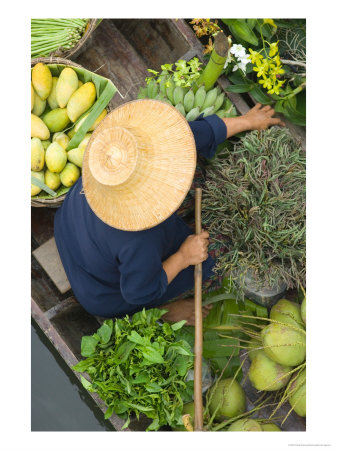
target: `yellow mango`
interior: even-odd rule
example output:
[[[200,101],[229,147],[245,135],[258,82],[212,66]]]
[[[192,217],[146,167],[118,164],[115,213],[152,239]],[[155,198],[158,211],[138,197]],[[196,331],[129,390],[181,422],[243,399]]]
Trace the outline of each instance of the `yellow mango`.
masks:
[[[85,83],[72,94],[67,104],[67,112],[69,117],[72,122],[74,122],[83,114],[94,104],[96,97],[96,89],[94,83],[90,82]]]
[[[94,131],[95,129],[101,121],[107,114],[107,110],[104,109],[101,113],[97,118],[93,124],[89,129],[88,131]],[[75,132],[77,132],[88,116],[90,114],[88,113],[77,123],[76,124],[74,128],[75,130]]]
[[[80,169],[74,164],[70,162],[68,163],[67,163],[65,167],[60,174],[60,176],[61,182],[64,186],[69,187],[73,186],[74,184],[78,179],[80,175]]]
[[[47,99],[50,109],[55,109],[59,107],[59,105],[56,98],[56,86],[59,78],[57,77],[52,77],[52,88],[50,93]]]
[[[39,180],[44,183],[44,172],[42,171],[37,172],[33,171],[31,171],[31,175],[38,179]],[[32,182],[31,185],[31,196],[34,196],[40,193],[42,189],[34,184]]]
[[[31,137],[37,137],[42,140],[48,140],[50,136],[50,132],[46,124],[37,116],[33,114],[31,114]]]
[[[52,75],[50,70],[48,66],[42,63],[38,63],[33,67],[32,72],[32,83],[35,91],[39,96],[42,100],[46,100],[50,93],[52,88]]]
[[[67,162],[67,154],[65,150],[56,142],[52,142],[49,146],[46,151],[45,157],[46,165],[49,170],[50,171],[54,173],[58,173],[62,171],[64,168]]]
[[[79,167],[82,168],[83,157],[85,150],[85,148],[83,147],[81,148],[75,148],[67,152],[67,156],[68,160],[69,161]]]
[[[31,140],[31,170],[37,172],[42,170],[44,166],[45,158],[45,152],[44,148],[40,139],[34,136]]]
[[[65,67],[62,71],[59,77],[58,81],[56,85],[56,97],[59,107],[64,108],[67,104],[71,96],[78,88],[78,78],[76,73],[71,67]]]
[[[70,139],[64,132],[58,132],[53,135],[53,142],[55,142],[59,143],[64,150],[66,150],[69,143]]]
[[[43,120],[46,125],[51,132],[59,132],[63,130],[69,123],[70,121],[67,112],[66,108],[57,108],[55,109],[50,111],[44,116]]]
[[[87,133],[83,139],[78,146],[78,148],[83,148],[85,149],[90,139],[92,133]]]
[[[57,189],[58,189],[61,184],[60,175],[59,173],[54,173],[46,169],[45,174],[45,184],[51,189],[55,191]]]
[[[34,106],[35,92],[33,87],[31,83],[31,111],[32,111]]]
[[[80,87],[84,84],[83,83],[79,78],[78,83],[78,87]]]
[[[45,151],[51,143],[50,140],[45,140],[41,141],[41,142],[44,148]]]
[[[32,112],[34,114],[37,116],[41,116],[45,110],[46,106],[46,100],[42,100],[35,92],[34,105]]]

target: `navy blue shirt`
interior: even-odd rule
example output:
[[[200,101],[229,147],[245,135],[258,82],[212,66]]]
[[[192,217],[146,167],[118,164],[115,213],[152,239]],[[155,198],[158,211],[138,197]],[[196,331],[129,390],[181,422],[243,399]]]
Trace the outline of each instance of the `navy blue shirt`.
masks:
[[[176,252],[187,237],[194,233],[181,218],[175,213],[163,222],[153,228],[141,231],[122,231],[109,226],[97,217],[88,204],[82,190],[82,177],[69,191],[62,205],[55,215],[54,231],[57,247],[66,273],[76,298],[89,313],[105,317],[115,317],[133,313],[145,307],[150,308],[160,305],[194,287],[194,266],[190,266],[179,273],[169,284],[162,263],[170,256]],[[227,131],[225,123],[216,114],[205,118],[201,116],[195,121],[189,123],[194,136],[198,153],[207,158],[213,157],[218,145],[226,139]],[[202,265],[204,281],[212,275],[213,260],[210,256]]]

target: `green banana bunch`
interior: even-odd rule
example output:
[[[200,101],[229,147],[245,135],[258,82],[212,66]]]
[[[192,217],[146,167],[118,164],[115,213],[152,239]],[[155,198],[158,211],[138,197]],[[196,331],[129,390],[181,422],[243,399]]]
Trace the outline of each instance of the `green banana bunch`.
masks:
[[[192,121],[197,119],[201,114],[205,117],[212,114],[216,114],[220,117],[232,117],[237,115],[236,111],[232,103],[218,87],[216,87],[206,92],[205,88],[202,84],[194,94],[193,89],[187,89],[176,85],[172,78],[169,81],[169,86],[165,86],[167,80],[166,76],[161,76],[161,80],[158,84],[153,78],[145,88],[141,87],[138,93],[138,98],[152,98],[167,102],[173,106],[185,117],[187,121]]]

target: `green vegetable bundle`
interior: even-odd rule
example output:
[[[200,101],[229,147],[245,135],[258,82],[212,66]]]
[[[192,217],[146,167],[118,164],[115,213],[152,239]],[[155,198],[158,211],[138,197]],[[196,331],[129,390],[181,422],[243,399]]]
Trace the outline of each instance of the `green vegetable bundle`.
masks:
[[[237,115],[236,109],[228,98],[218,87],[214,88],[206,92],[205,86],[201,85],[194,94],[194,88],[183,87],[175,82],[172,77],[169,80],[167,75],[164,70],[157,79],[152,78],[146,87],[141,87],[138,94],[138,98],[147,98],[161,100],[173,105],[188,121],[196,120],[202,113],[204,117],[212,114],[216,114],[220,117],[233,117]]]
[[[222,273],[230,273],[240,286],[244,279],[244,274],[249,273],[259,285],[272,286],[281,281],[285,282],[288,288],[305,286],[305,235],[306,231],[305,216],[305,155],[300,144],[292,137],[287,129],[273,126],[270,130],[249,132],[234,146],[234,150],[217,156],[208,167],[207,180],[203,195],[203,223],[207,226],[210,233],[227,237],[231,243],[227,252],[218,257],[217,270]]]
[[[131,321],[127,315],[124,319],[106,320],[93,336],[83,336],[81,346],[81,354],[86,358],[72,368],[79,372],[85,372],[91,377],[91,383],[81,376],[83,386],[91,392],[96,392],[108,407],[104,418],[108,418],[114,413],[126,420],[124,427],[128,426],[132,414],[138,418],[141,412],[153,420],[146,430],[157,430],[162,426],[167,424],[171,426],[182,425],[181,419],[183,403],[190,401],[193,393],[193,381],[184,381],[188,371],[193,365],[193,356],[190,345],[184,340],[177,338],[177,331],[184,325],[185,321],[172,324],[158,322],[165,310],[154,309],[144,310],[133,315]]]

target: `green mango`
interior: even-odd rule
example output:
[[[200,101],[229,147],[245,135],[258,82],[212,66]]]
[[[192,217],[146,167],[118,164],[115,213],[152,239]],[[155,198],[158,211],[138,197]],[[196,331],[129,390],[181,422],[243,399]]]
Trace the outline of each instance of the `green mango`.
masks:
[[[53,110],[52,110],[45,115],[43,119],[44,122],[52,133],[62,131],[70,122],[70,120],[68,116],[66,108],[57,108]]]

